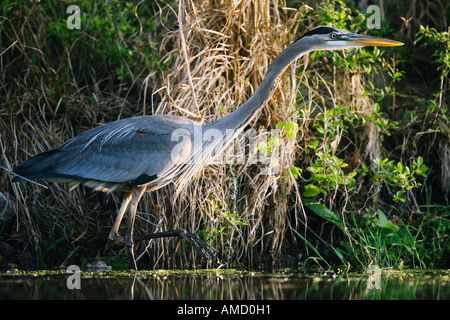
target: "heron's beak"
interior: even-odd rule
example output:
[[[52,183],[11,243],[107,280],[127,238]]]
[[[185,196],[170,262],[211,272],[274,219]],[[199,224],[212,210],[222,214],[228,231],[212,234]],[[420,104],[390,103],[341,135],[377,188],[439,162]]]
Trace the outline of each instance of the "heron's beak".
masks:
[[[401,46],[405,44],[402,42],[397,41],[388,39],[375,37],[371,36],[354,34],[348,34],[345,40],[350,44],[355,44],[358,46],[385,46],[383,47]]]

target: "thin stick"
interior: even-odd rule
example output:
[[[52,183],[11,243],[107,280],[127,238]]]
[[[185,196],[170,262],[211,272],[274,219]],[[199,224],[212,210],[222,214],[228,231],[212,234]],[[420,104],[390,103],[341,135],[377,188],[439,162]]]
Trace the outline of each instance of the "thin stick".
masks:
[[[24,177],[4,167],[0,166],[0,169],[2,169],[6,171],[27,181],[37,185],[44,188],[48,189],[48,187],[42,184],[38,183],[34,181]]]

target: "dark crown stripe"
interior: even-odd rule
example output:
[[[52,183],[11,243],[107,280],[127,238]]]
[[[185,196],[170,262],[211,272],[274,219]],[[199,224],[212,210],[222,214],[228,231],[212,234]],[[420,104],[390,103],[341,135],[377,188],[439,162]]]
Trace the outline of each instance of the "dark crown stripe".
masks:
[[[321,27],[317,27],[304,34],[304,35],[297,39],[292,43],[294,43],[299,40],[305,37],[312,36],[318,34],[327,34],[338,31],[334,28],[330,27],[319,26]]]
[[[316,27],[305,34],[304,36],[311,36],[317,34],[326,34],[337,31],[335,30],[337,29],[330,27]]]

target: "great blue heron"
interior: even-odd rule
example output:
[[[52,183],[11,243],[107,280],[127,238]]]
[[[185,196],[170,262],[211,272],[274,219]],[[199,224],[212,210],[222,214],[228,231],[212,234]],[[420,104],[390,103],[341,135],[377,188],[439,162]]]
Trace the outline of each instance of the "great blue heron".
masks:
[[[334,28],[321,26],[314,28],[295,41],[277,56],[271,64],[259,88],[249,100],[230,114],[210,124],[200,124],[182,117],[163,115],[140,116],[123,119],[99,126],[74,137],[55,149],[36,155],[13,169],[17,176],[12,180],[15,182],[35,178],[42,178],[49,181],[70,183],[73,187],[80,184],[102,191],[124,191],[123,201],[109,235],[110,240],[123,240],[131,268],[137,269],[133,251],[133,241],[174,236],[185,239],[204,256],[202,249],[213,256],[212,252],[206,246],[195,234],[182,230],[178,230],[133,236],[133,228],[137,206],[144,192],[156,190],[174,181],[183,185],[193,176],[200,171],[214,154],[221,153],[252,119],[268,99],[276,80],[293,61],[307,53],[316,50],[327,50],[344,49],[368,46],[399,46],[404,44],[397,41],[349,33]],[[118,230],[122,219],[128,208],[130,219],[124,238],[118,234]]]

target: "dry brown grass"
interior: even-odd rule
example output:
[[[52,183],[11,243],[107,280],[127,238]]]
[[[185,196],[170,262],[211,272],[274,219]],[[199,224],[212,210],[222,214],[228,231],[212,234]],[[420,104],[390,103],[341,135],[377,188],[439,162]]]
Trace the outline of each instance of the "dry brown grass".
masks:
[[[215,5],[208,2],[200,4],[181,0],[176,13],[180,28],[167,34],[163,41],[163,50],[173,47],[166,55],[166,59],[171,59],[171,69],[161,75],[162,84],[156,93],[162,97],[154,110],[156,114],[169,114],[180,115],[207,123],[214,121],[226,115],[247,100],[259,86],[271,61],[288,44],[293,41],[293,32],[301,22],[299,18],[309,10],[305,5],[297,10],[282,10],[270,1],[252,2],[224,2]],[[207,167],[204,172],[191,183],[182,196],[173,203],[173,189],[158,190],[146,203],[144,207],[165,199],[160,220],[157,224],[159,230],[183,228],[190,230],[219,230],[223,227],[231,227],[215,235],[216,251],[224,262],[234,262],[241,261],[252,266],[260,266],[262,256],[273,255],[275,262],[289,226],[288,213],[290,209],[287,196],[296,182],[282,170],[274,175],[263,175],[264,167],[248,163],[236,166],[219,165]],[[279,83],[274,94],[258,119],[250,125],[256,130],[263,128],[274,129],[278,121],[289,119],[289,107],[294,102],[297,83],[296,68],[292,67]],[[285,148],[281,149],[279,168],[288,168],[295,163],[296,142],[286,139]],[[159,257],[164,254],[170,240],[161,240],[165,245],[151,244]],[[229,214],[237,214],[237,220],[246,225],[234,226]],[[180,256],[176,266],[187,258]],[[294,212],[298,211],[299,206],[293,206]],[[149,224],[143,223],[143,228]]]

